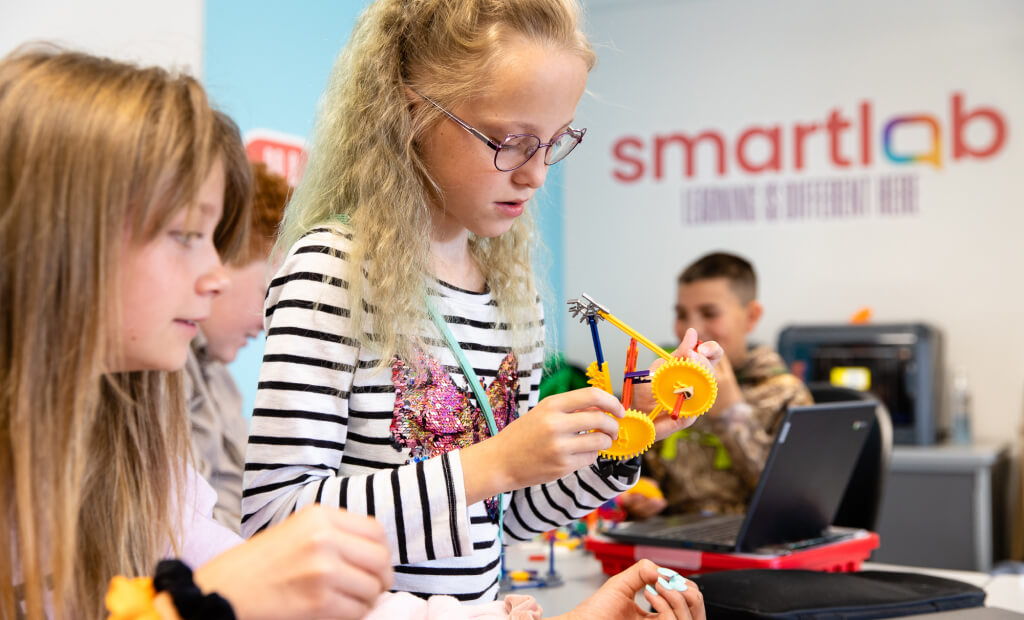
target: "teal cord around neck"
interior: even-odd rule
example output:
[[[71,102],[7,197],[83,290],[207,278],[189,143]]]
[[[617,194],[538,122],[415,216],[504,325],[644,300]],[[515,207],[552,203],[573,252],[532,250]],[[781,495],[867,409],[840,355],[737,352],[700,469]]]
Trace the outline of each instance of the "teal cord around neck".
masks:
[[[483,412],[492,437],[497,435],[498,431],[489,400],[472,366],[468,361],[461,347],[455,338],[444,319],[428,298],[426,305],[432,320],[444,338],[449,348],[457,359],[480,408]],[[504,555],[503,504],[503,493],[498,494],[498,540],[500,547],[500,554]],[[499,582],[503,577],[503,563],[501,563],[502,569],[499,570]]]

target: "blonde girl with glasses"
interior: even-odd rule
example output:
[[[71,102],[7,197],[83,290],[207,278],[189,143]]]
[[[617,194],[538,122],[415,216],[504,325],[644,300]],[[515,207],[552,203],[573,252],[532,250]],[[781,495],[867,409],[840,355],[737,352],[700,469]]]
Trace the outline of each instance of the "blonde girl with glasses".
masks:
[[[229,119],[214,112],[196,80],[75,53],[27,49],[0,60],[0,533],[0,618],[103,618],[104,595],[112,576],[151,576],[160,558],[176,556],[195,569],[194,580],[204,594],[216,593],[233,606],[237,620],[265,618],[361,618],[392,581],[384,531],[369,518],[323,507],[307,510],[245,543],[210,518],[216,495],[187,464],[186,414],[183,407],[181,370],[198,323],[209,315],[212,299],[229,285],[220,259],[231,257],[246,237],[250,173],[237,129]]]
[[[470,603],[493,601],[498,591],[501,550],[507,540],[524,540],[583,516],[636,483],[640,460],[622,463],[597,458],[617,434],[622,405],[608,393],[592,387],[538,400],[544,327],[531,261],[536,240],[530,205],[550,166],[570,154],[585,137],[574,116],[596,56],[579,28],[579,8],[573,0],[377,0],[362,15],[325,91],[306,172],[286,212],[278,244],[284,264],[270,283],[265,312],[267,342],[247,451],[242,530],[250,536],[310,504],[337,506],[375,517],[385,528],[395,569],[395,589],[420,595],[445,594]],[[722,355],[718,345],[706,342],[701,351],[715,362]],[[686,424],[669,421],[657,429],[660,438]]]

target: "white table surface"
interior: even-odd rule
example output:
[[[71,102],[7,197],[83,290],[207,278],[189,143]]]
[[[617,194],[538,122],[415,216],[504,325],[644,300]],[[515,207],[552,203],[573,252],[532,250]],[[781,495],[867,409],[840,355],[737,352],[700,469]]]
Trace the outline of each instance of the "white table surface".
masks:
[[[608,577],[602,572],[600,561],[591,553],[582,549],[570,550],[561,546],[555,546],[555,569],[564,581],[563,585],[553,587],[517,589],[516,593],[528,594],[535,597],[543,608],[545,616],[566,613],[599,588]],[[1001,608],[1024,613],[1024,575],[1002,575],[994,576],[981,572],[924,568],[867,562],[861,567],[865,570],[880,570],[914,572],[960,580],[983,588],[986,592],[986,606]],[[530,542],[506,547],[506,567],[509,571],[533,569],[544,575],[548,570],[548,562],[528,561],[529,555],[547,555],[548,543]],[[510,593],[502,590],[501,595]]]

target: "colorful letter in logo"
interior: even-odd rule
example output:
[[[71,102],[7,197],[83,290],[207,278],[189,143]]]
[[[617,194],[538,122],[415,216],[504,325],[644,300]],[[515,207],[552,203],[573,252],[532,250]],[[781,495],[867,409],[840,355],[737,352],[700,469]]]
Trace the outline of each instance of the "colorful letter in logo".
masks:
[[[928,162],[937,168],[941,168],[941,151],[940,128],[936,119],[932,116],[923,115],[919,116],[909,116],[895,117],[886,124],[883,133],[883,149],[888,158],[892,161],[898,163]],[[920,123],[929,127],[932,133],[931,150],[914,154],[902,154],[894,153],[892,144],[894,131],[898,126],[910,123]]]

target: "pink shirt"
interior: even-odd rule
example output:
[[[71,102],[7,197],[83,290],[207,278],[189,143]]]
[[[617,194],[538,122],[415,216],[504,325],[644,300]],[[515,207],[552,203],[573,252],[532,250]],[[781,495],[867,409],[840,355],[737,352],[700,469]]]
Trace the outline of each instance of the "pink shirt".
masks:
[[[206,480],[202,478],[190,464],[187,468],[186,476],[185,509],[182,516],[182,547],[177,554],[180,559],[193,569],[200,566],[221,553],[244,541],[237,534],[213,519],[213,511],[217,501],[217,494]],[[170,549],[168,555],[174,555]]]
[[[503,599],[479,605],[466,605],[449,596],[435,596],[425,600],[404,592],[394,593],[386,592],[381,595],[365,620],[388,620],[395,618],[431,620],[541,620],[542,608],[532,597],[523,595],[508,595]],[[182,546],[177,555],[181,560],[194,569],[243,541],[237,534],[214,520],[212,516],[218,493],[189,465],[187,469],[185,507],[183,513]],[[168,556],[174,555],[173,550],[168,550]]]

